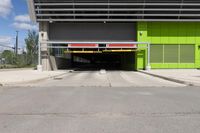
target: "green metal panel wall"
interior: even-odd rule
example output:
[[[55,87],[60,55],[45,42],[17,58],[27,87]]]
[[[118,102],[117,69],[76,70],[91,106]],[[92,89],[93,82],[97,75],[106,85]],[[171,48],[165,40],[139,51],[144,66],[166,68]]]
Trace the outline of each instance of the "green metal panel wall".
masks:
[[[165,44],[165,48],[166,46],[168,50],[168,55],[163,55],[166,61],[167,59],[169,63],[157,63],[153,61],[155,63],[151,63],[152,68],[199,68],[200,66],[200,52],[198,48],[200,45],[200,22],[138,22],[137,29],[138,27],[137,33],[137,41],[142,42],[149,42],[152,44]],[[144,69],[144,68],[138,61],[137,65],[137,69]],[[178,59],[180,60],[177,64],[177,57],[179,53],[180,55],[178,56],[182,56],[186,58],[184,58]],[[175,52],[177,51],[177,46],[180,44],[179,52],[176,53]],[[157,56],[161,53],[154,53],[156,54],[151,56]],[[147,54],[143,54],[143,58],[146,58]],[[171,55],[169,54],[171,53],[175,53],[176,54]],[[143,48],[139,49],[142,50],[146,50]],[[194,51],[192,55],[191,51]],[[160,56],[158,60],[162,60],[160,58]]]

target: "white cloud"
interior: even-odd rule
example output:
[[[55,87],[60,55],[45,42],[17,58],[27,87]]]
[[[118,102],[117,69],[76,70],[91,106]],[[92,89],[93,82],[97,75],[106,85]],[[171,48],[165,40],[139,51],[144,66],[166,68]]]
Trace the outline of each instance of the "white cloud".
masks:
[[[15,29],[20,30],[38,30],[38,25],[35,24],[31,22],[30,18],[28,14],[22,14],[24,15],[19,15],[14,17],[14,21],[12,25]]]
[[[38,25],[35,24],[31,22],[30,18],[28,14],[22,14],[24,15],[19,15],[14,17],[14,21],[12,25],[15,29],[22,30],[38,30]]]
[[[1,52],[5,50],[10,50],[12,46],[13,42],[13,37],[9,36],[0,36],[0,52]]]
[[[11,25],[13,26],[17,29],[22,30],[38,30],[38,26],[34,24],[22,22],[15,22]]]
[[[17,22],[30,22],[31,21],[29,15],[27,14],[23,14],[25,15],[21,15],[15,16],[14,20]]]
[[[0,43],[3,44],[10,44],[12,41],[12,37],[10,36],[0,36]]]
[[[0,3],[0,17],[7,17],[11,12],[13,5],[12,7],[12,3],[11,0],[1,0]]]

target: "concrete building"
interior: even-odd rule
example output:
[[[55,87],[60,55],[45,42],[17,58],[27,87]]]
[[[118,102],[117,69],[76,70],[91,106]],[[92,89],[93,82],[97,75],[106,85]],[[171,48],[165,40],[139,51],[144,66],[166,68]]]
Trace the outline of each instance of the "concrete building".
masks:
[[[150,68],[200,68],[200,0],[115,0],[28,0],[31,19],[36,22],[39,22],[39,32],[41,48],[41,53],[43,70],[50,70],[58,68],[62,66],[70,66],[77,63],[95,64],[102,67],[112,66],[122,69],[134,70]],[[150,43],[150,48],[147,47]]]

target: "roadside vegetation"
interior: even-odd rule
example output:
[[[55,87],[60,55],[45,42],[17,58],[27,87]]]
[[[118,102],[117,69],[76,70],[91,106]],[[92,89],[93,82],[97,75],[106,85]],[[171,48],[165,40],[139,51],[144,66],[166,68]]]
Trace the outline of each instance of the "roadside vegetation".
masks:
[[[26,49],[22,50],[17,56],[13,49],[9,50],[5,50],[1,53],[0,54],[0,69],[4,69],[15,68],[35,67],[37,65],[38,43],[38,36],[37,32],[33,31],[29,31],[27,37],[25,39],[25,45]]]

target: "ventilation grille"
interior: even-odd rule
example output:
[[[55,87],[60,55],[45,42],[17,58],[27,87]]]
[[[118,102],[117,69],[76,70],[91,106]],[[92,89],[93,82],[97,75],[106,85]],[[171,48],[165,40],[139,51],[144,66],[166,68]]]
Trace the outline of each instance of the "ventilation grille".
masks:
[[[178,57],[179,59],[178,55],[178,51],[179,45],[163,45],[164,47],[164,62],[167,63],[178,63],[179,62]]]
[[[200,0],[34,0],[35,12],[37,21],[84,21],[111,22],[116,22],[147,21],[200,21]]]
[[[167,44],[169,45],[164,45],[152,44],[151,47],[151,56],[150,54],[151,63],[194,63],[195,61],[195,45],[190,44],[184,45],[186,44],[177,45]]]
[[[150,59],[152,63],[163,63],[163,45],[151,45],[151,54]]]
[[[194,63],[195,61],[195,52],[194,54],[195,49],[194,45],[180,45],[180,57],[181,55],[180,62],[183,63]]]

